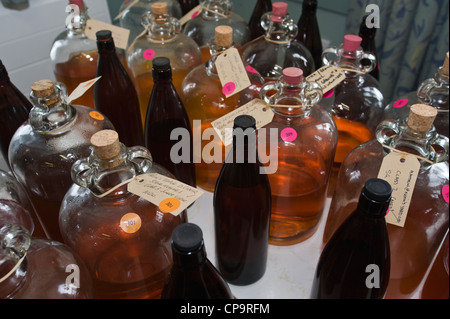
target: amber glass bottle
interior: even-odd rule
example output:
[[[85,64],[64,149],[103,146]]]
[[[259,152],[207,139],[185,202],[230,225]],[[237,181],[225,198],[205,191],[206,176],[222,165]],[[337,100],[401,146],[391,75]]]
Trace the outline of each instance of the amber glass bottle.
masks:
[[[9,150],[9,162],[12,170],[18,181],[24,186],[35,209],[51,239],[63,242],[58,225],[58,215],[62,199],[72,183],[70,176],[70,170],[73,164],[79,159],[89,155],[90,139],[93,134],[101,130],[114,128],[110,121],[101,113],[86,106],[67,104],[67,93],[63,83],[54,83],[50,80],[40,80],[32,84],[30,98],[34,105],[29,114],[29,120],[21,125],[12,138]]]
[[[204,244],[202,230],[197,225],[190,223],[184,223],[175,228],[172,235],[172,245],[173,265],[168,278],[163,289],[161,299],[232,299],[233,297],[230,289],[228,285],[214,266],[207,257],[206,250]]]
[[[1,282],[0,289],[0,298],[5,299],[88,299],[93,298],[92,280],[81,258],[72,251],[68,246],[56,241],[31,237],[28,230],[18,225],[10,224],[0,228],[0,278]]]
[[[144,145],[143,125],[141,120],[139,102],[136,90],[130,77],[117,56],[111,31],[105,30],[96,32],[99,57],[96,77],[102,76],[94,85],[94,94],[95,108],[106,115],[114,125],[117,131],[120,135],[123,143],[128,146],[140,145]]]
[[[264,274],[266,269],[269,240],[269,227],[271,207],[271,191],[268,177],[264,172],[257,153],[256,128],[256,122],[253,117],[246,115],[235,117],[233,131],[233,145],[222,168],[215,188],[213,200],[215,222],[216,252],[219,270],[224,278],[229,282],[236,285],[249,285],[260,279]]]
[[[249,26],[251,37],[250,35],[250,40],[253,40],[265,34],[265,31],[261,25],[261,19],[264,14],[268,12],[272,11],[272,4],[271,0],[257,0],[253,11],[249,21]]]
[[[8,72],[0,59],[0,151],[7,163],[8,163],[8,150],[11,139],[15,132],[28,118],[29,111],[33,108],[30,102],[10,80]]]
[[[261,97],[271,106],[271,110],[274,114],[272,122],[264,126],[266,137],[267,149],[271,148],[269,143],[277,143],[277,152],[270,156],[270,163],[277,163],[277,170],[268,175],[272,192],[272,203],[270,233],[270,243],[276,245],[291,245],[301,242],[313,235],[316,231],[325,206],[327,187],[337,144],[337,129],[329,113],[317,104],[322,96],[322,90],[317,83],[304,81],[302,69],[290,67],[283,70],[283,76],[276,82],[268,82],[261,88]]]
[[[183,16],[187,14],[191,10],[197,6],[199,5],[199,0],[178,0],[179,5],[180,3],[182,14]]]
[[[153,60],[153,75],[154,85],[151,94],[147,112],[145,127],[145,145],[152,154],[153,160],[167,169],[180,181],[196,188],[195,167],[193,159],[192,131],[188,116],[181,100],[172,82],[172,75],[170,61],[167,57],[160,57]],[[182,152],[188,152],[188,154],[172,154],[172,150],[175,144],[180,143],[175,139],[171,139],[171,135],[177,129],[189,134],[189,148],[183,148]],[[174,161],[173,156],[181,157],[181,162]],[[184,134],[177,137],[187,138],[188,137]]]
[[[69,0],[69,5],[73,7],[69,15],[71,19],[67,25],[65,30],[58,35],[53,42],[50,52],[50,58],[53,68],[53,72],[57,81],[65,84],[69,95],[81,83],[95,78],[98,59],[98,54],[95,41],[87,37],[85,32],[87,20],[89,19],[88,10],[83,0]],[[94,95],[93,88],[91,88],[76,100],[77,104],[88,106],[94,109]]]
[[[85,262],[93,279],[95,298],[159,298],[165,281],[172,264],[172,256],[170,248],[170,241],[173,228],[186,221],[186,210],[176,216],[169,213],[165,214],[155,205],[143,198],[127,191],[127,183],[137,176],[148,173],[156,173],[170,177],[170,172],[152,161],[150,153],[143,147],[138,146],[126,148],[118,139],[117,131],[105,130],[93,135],[91,139],[93,150],[89,157],[79,160],[73,165],[71,173],[74,183],[67,193],[61,205],[59,221],[64,240]]]
[[[318,69],[322,66],[322,62],[321,57],[323,51],[321,37],[318,23],[316,15],[317,5],[317,0],[304,0],[302,6],[302,13],[297,24],[298,28],[298,33],[296,37],[297,40],[305,45],[312,55],[314,60],[315,68]]]
[[[448,157],[449,145],[448,138],[437,134],[433,126],[433,121],[437,113],[432,106],[421,104],[411,105],[411,111],[406,125],[399,120],[387,120],[380,123],[375,139],[363,144],[351,151],[342,164],[337,181],[324,231],[323,242],[327,243],[336,230],[353,210],[357,202],[356,194],[362,189],[365,180],[377,177],[380,173],[380,167],[387,156],[401,155],[389,161],[395,165],[395,176],[410,176],[411,166],[402,166],[417,160],[417,168],[411,170],[418,172],[413,189],[410,181],[406,187],[398,187],[401,191],[392,198],[404,199],[409,192],[411,196],[408,209],[404,211],[405,220],[403,226],[391,223],[387,225],[389,236],[391,255],[391,267],[390,278],[386,294],[387,299],[410,298],[416,294],[431,262],[444,238],[449,226],[448,201],[449,170]]]
[[[351,214],[337,230],[325,247],[319,259],[313,282],[311,298],[320,299],[381,299],[385,294],[389,280],[390,268],[390,248],[385,216],[390,204],[392,189],[391,184],[381,179],[375,178],[367,181],[362,189],[356,209]]]

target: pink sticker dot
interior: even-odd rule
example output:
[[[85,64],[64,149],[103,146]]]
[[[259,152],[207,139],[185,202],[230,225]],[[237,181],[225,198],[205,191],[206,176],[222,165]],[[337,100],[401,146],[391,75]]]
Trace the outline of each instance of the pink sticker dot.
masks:
[[[332,89],[328,91],[323,94],[323,98],[330,98],[334,93],[334,89]]]
[[[226,83],[223,87],[222,92],[223,90],[223,94],[228,95],[232,94],[235,91],[236,87],[235,83],[231,82]]]
[[[442,195],[444,199],[447,204],[449,203],[449,185],[445,185],[442,189]]]
[[[408,104],[408,99],[401,99],[397,101],[393,104],[394,109],[395,108],[400,108]]]
[[[144,51],[143,55],[144,59],[149,60],[153,59],[155,55],[155,51],[152,49],[148,49]]]
[[[286,128],[282,130],[280,136],[283,141],[288,142],[293,142],[297,137],[297,133],[295,129],[291,128]]]
[[[198,17],[199,11],[196,11],[192,14],[191,18],[195,18],[197,15]]]
[[[250,66],[246,66],[246,70],[251,73],[256,73],[254,74],[258,73],[254,68]]]

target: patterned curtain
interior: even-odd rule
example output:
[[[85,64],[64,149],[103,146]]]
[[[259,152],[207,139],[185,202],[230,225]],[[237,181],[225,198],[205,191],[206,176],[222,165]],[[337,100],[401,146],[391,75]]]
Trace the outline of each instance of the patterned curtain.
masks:
[[[446,53],[449,49],[449,0],[350,0],[349,12],[347,16],[346,33],[358,34],[359,27],[362,17],[371,11],[366,12],[366,7],[370,4],[378,5],[380,13],[380,26],[376,34],[376,47],[381,70],[380,79],[380,85],[387,103],[408,92],[415,91],[424,80],[433,76],[443,63]]]

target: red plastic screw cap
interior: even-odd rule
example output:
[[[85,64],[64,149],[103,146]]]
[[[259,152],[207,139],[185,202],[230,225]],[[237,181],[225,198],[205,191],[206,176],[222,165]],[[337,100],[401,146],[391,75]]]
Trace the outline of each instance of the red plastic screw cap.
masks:
[[[343,47],[345,51],[353,51],[357,50],[360,46],[362,39],[362,38],[356,35],[348,34],[349,35],[345,35],[344,38]]]
[[[275,22],[281,22],[286,15],[287,13],[288,4],[284,2],[276,2],[272,4],[272,13],[271,20]]]

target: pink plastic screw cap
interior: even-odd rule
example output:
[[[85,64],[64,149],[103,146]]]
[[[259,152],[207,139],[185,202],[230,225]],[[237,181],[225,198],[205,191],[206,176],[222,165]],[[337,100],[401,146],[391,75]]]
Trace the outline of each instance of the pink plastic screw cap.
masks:
[[[276,2],[272,4],[272,12],[271,21],[277,22],[281,22],[283,20],[287,13],[288,4],[284,2]]]
[[[293,67],[288,67],[283,70],[283,79],[286,83],[291,84],[298,84],[302,82],[303,80],[303,70],[299,68]]]
[[[69,3],[72,4],[76,5],[78,6],[80,11],[84,10],[84,1],[82,0],[69,0]]]
[[[356,35],[348,34],[344,36],[344,38],[343,47],[345,51],[353,51],[357,50],[360,46],[362,39],[362,38]]]

